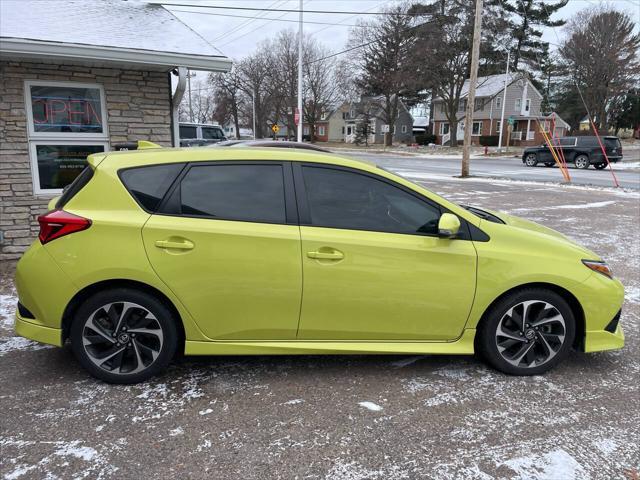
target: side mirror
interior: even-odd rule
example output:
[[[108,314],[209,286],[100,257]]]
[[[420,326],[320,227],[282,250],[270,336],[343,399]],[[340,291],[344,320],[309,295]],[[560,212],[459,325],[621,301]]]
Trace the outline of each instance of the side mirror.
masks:
[[[460,227],[460,222],[459,218],[455,215],[450,213],[443,213],[440,218],[438,224],[438,235],[445,238],[452,238],[456,237],[459,231]]]

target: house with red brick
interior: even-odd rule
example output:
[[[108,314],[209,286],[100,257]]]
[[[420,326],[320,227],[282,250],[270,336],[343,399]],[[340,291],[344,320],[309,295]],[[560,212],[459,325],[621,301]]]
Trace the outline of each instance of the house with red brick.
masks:
[[[478,78],[474,105],[472,131],[471,136],[473,145],[480,145],[480,136],[502,136],[502,145],[527,146],[544,144],[543,130],[557,136],[566,136],[570,126],[555,113],[545,114],[540,110],[543,97],[526,75],[518,73],[494,75]],[[446,114],[445,103],[442,98],[434,98],[432,106],[433,110],[434,130],[439,145],[450,145],[452,123]],[[464,134],[464,122],[469,84],[468,79],[464,84],[457,112],[457,140],[461,144]],[[505,128],[502,128],[501,121],[503,115]]]

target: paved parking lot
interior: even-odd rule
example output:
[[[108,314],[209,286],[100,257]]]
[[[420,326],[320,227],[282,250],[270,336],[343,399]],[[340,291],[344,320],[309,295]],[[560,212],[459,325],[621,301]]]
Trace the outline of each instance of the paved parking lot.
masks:
[[[210,357],[178,360],[165,375],[141,386],[111,386],[91,379],[77,364],[69,349],[47,348],[14,336],[12,329],[15,294],[11,282],[12,266],[3,265],[0,288],[0,475],[6,478],[96,478],[337,479],[479,479],[502,478],[603,479],[636,478],[629,472],[640,467],[639,410],[640,357],[638,334],[640,311],[640,201],[638,193],[476,179],[472,180],[434,179],[406,170],[430,188],[457,201],[508,211],[557,229],[606,257],[627,288],[622,320],[628,343],[622,351],[589,355],[573,353],[566,363],[545,376],[522,378],[504,376],[489,369],[472,357],[390,356]]]

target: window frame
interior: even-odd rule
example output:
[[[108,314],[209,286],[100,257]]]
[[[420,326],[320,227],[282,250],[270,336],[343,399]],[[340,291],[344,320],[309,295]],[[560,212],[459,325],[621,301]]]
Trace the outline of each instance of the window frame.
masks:
[[[280,225],[298,225],[298,208],[296,201],[293,176],[291,162],[276,160],[272,161],[248,160],[233,160],[229,161],[206,161],[188,162],[167,191],[154,214],[159,215],[175,217],[200,219],[210,221],[228,221],[250,223]],[[258,221],[218,217],[214,218],[207,215],[186,214],[181,212],[180,186],[183,180],[193,167],[212,166],[230,166],[260,165],[281,166],[283,174],[285,217],[285,223]]]
[[[25,106],[27,121],[27,131],[29,140],[38,140],[49,139],[53,140],[64,139],[87,140],[108,140],[109,136],[107,109],[104,88],[101,84],[95,83],[85,83],[68,81],[28,80],[24,80],[24,86]],[[103,132],[99,133],[87,132],[36,132],[33,123],[33,115],[31,89],[32,86],[41,87],[69,87],[74,88],[97,89],[100,96],[101,118],[103,128]]]
[[[375,233],[440,238],[438,234],[434,234],[422,232],[406,233],[408,232],[398,232],[383,230],[373,230],[361,228],[344,228],[312,224],[306,187],[304,183],[303,168],[322,168],[332,170],[347,172],[364,176],[382,182],[399,189],[440,212],[440,215],[451,212],[436,202],[403,185],[385,177],[369,172],[339,165],[318,163],[302,162],[292,162],[293,173],[295,185],[296,197],[298,204],[299,225],[318,228],[324,228],[336,230],[353,231],[363,231]],[[461,224],[460,232],[464,234],[468,229],[465,218],[459,217]],[[467,239],[465,235],[461,240]]]
[[[483,121],[481,120],[477,120],[479,121],[473,121],[472,124],[472,130],[471,135],[474,136],[482,136]],[[473,127],[477,124],[479,124],[478,134],[473,133]]]
[[[514,110],[518,112],[521,112],[522,106],[522,99],[520,98],[516,98],[514,102]]]
[[[49,195],[54,196],[61,195],[64,189],[44,189],[40,187],[40,175],[38,167],[37,146],[42,145],[97,146],[104,146],[104,151],[97,154],[109,152],[109,144],[108,140],[101,141],[95,140],[70,140],[58,139],[54,140],[48,139],[42,139],[40,140],[31,140],[28,142],[29,152],[29,160],[33,182],[32,186],[34,195]]]
[[[448,122],[441,122],[440,125],[439,131],[441,136],[449,134],[451,130],[450,127],[450,123]],[[445,134],[444,131],[444,125],[447,125],[448,129],[448,130]]]
[[[326,129],[324,125],[319,125],[318,128],[318,135],[321,136],[325,136],[326,134]]]

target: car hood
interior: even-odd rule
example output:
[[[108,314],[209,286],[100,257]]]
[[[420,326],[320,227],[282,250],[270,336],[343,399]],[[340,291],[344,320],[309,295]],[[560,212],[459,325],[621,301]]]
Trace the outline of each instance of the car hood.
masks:
[[[501,220],[507,225],[511,227],[539,233],[547,237],[550,241],[557,242],[573,247],[573,249],[578,251],[585,258],[596,260],[601,260],[600,256],[580,245],[560,232],[535,222],[524,219],[516,216],[493,210],[482,208],[482,210],[496,217]]]

